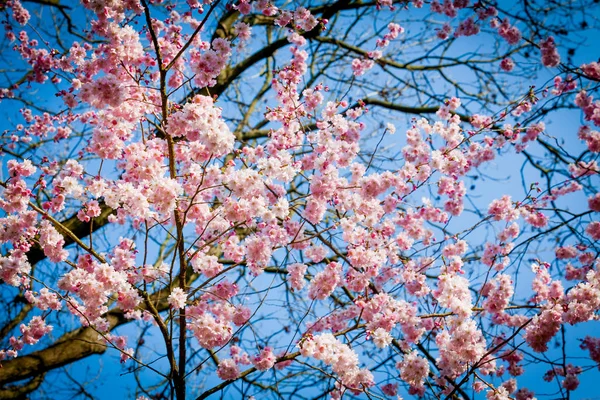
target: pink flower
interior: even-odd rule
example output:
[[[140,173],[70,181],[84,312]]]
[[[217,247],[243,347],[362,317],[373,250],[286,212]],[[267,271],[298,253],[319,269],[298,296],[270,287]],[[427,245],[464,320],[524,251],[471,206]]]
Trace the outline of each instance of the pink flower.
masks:
[[[490,205],[488,209],[488,213],[493,216],[494,220],[498,221],[503,220],[509,222],[518,218],[518,211],[514,207],[510,196],[505,195],[500,199],[494,200]]]
[[[209,314],[204,314],[197,317],[187,324],[187,328],[191,330],[198,341],[203,348],[210,349],[223,346],[231,339],[232,331],[231,327],[227,324],[215,319],[214,317]]]
[[[571,246],[563,246],[565,247],[560,247],[555,250],[556,257],[559,259],[569,259],[577,257],[579,253],[577,249],[575,247]]]
[[[30,160],[25,160],[20,163],[15,160],[8,160],[7,165],[10,176],[18,178],[21,177],[26,177],[30,176],[35,173],[37,169]]]
[[[548,348],[547,344],[556,334],[560,329],[562,317],[562,309],[559,305],[543,310],[540,314],[534,317],[532,321],[527,327],[524,337],[529,346],[536,352],[545,352]]]
[[[436,338],[436,343],[439,349],[439,356],[437,361],[442,373],[449,377],[456,377],[466,371],[469,366],[476,362],[479,362],[486,352],[486,345],[481,330],[477,328],[476,322],[470,318],[463,320],[450,320],[448,326],[450,330],[444,330],[439,333]],[[488,364],[489,367],[494,364]]]
[[[252,358],[252,364],[260,371],[265,371],[272,368],[276,361],[276,357],[272,351],[271,347],[265,347],[259,354]]]
[[[272,245],[269,239],[264,238],[257,235],[255,235],[245,240],[246,250],[246,256],[250,267],[255,275],[259,275],[262,271],[261,267],[265,267],[271,259],[272,251]]]
[[[293,289],[299,291],[306,285],[305,275],[307,267],[306,265],[297,263],[295,263],[288,266],[288,272],[290,284]]]
[[[383,385],[381,388],[382,392],[386,395],[392,397],[396,396],[398,391],[398,384],[396,383],[390,383]]]
[[[505,71],[508,72],[512,71],[514,69],[515,65],[514,61],[510,58],[504,58],[501,62],[500,64],[500,68]]]
[[[175,287],[172,291],[170,295],[168,297],[168,302],[171,307],[175,309],[181,309],[185,307],[187,299],[187,296],[185,292],[181,288],[177,287]]]
[[[23,324],[20,325],[20,330],[23,335],[22,339],[24,343],[32,345],[36,343],[46,334],[52,331],[53,327],[46,324],[42,318],[38,316],[34,316],[31,320],[27,325]]]
[[[252,313],[250,309],[247,307],[241,306],[237,306],[235,311],[233,315],[232,321],[235,325],[240,326],[244,325],[250,318]]]
[[[454,274],[443,274],[438,277],[438,288],[432,293],[442,307],[449,308],[461,318],[466,318],[472,314],[472,298],[469,289],[469,280]]]
[[[600,338],[594,338],[589,336],[585,336],[580,347],[588,350],[590,354],[590,358],[598,364],[598,368],[600,371]]]
[[[491,288],[486,294],[487,299],[483,303],[483,308],[488,312],[493,314],[502,313],[509,303],[514,291],[513,287],[513,283],[511,279],[508,275],[500,274],[491,282],[487,284],[491,286]]]
[[[504,19],[498,28],[498,32],[500,36],[504,38],[509,44],[514,45],[518,43],[521,39],[521,33],[519,29],[514,26],[510,26],[510,22],[508,19]]]
[[[221,360],[218,366],[217,371],[217,375],[223,380],[232,380],[236,379],[239,375],[240,371],[238,366],[233,359],[224,359],[226,360]]]
[[[531,400],[535,399],[534,395],[535,394],[526,388],[522,388],[517,391],[515,398],[517,400]]]
[[[494,390],[489,390],[486,394],[486,399],[489,400],[510,400],[510,398],[509,393],[505,387],[501,386]]]
[[[558,53],[553,37],[549,36],[547,39],[540,41],[539,45],[542,53],[542,64],[547,67],[557,67],[560,63],[560,56]]]
[[[43,221],[40,230],[40,244],[44,250],[45,255],[54,262],[60,262],[66,260],[69,253],[65,250],[63,248],[65,242],[63,237],[52,225],[49,221]]]
[[[600,80],[600,63],[596,62],[592,62],[588,64],[582,64],[581,67],[583,73],[591,78],[598,80]]]
[[[19,0],[11,0],[7,2],[6,6],[12,8],[13,12],[13,18],[21,25],[26,25],[30,18],[29,12],[24,8]]]
[[[77,214],[78,219],[83,222],[88,222],[92,219],[100,215],[101,210],[97,201],[91,200],[83,206],[81,210]]]
[[[310,283],[308,295],[309,298],[315,300],[315,299],[320,300],[326,299],[330,295],[331,295],[340,282],[341,280],[342,265],[336,262],[332,262],[327,265],[325,269],[314,276]]]
[[[340,376],[342,383],[349,388],[361,390],[365,387],[369,387],[373,385],[373,375],[367,369],[359,369],[358,364],[358,356],[348,346],[341,343],[331,334],[326,333],[321,335],[304,337],[299,344],[301,354],[306,357],[312,357],[322,361],[327,364],[332,366],[333,371]]]
[[[589,150],[594,153],[600,153],[600,131],[592,130],[586,126],[582,126],[579,131],[578,135],[580,139],[584,140]]]
[[[234,32],[238,37],[241,41],[246,41],[250,38],[251,34],[251,27],[247,24],[243,22],[240,21],[233,25]]]
[[[378,328],[373,332],[372,333],[372,338],[373,342],[376,346],[378,348],[382,349],[388,347],[391,343],[393,339],[389,332],[382,328]]]
[[[589,236],[592,239],[596,241],[600,240],[600,221],[594,221],[590,223],[586,227],[585,231]]]
[[[404,356],[404,359],[396,366],[400,371],[400,375],[401,379],[408,383],[412,388],[418,389],[423,387],[425,380],[429,374],[430,368],[428,361],[424,358],[418,355],[416,351],[412,351]]]

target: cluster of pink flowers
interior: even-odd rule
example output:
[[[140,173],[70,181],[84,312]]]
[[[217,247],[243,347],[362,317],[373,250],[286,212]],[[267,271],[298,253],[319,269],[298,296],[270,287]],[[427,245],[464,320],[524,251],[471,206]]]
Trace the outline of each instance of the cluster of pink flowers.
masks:
[[[386,33],[382,39],[378,39],[376,45],[377,43],[377,47],[386,47],[389,45],[389,41],[392,40],[396,39],[398,36],[404,32],[404,28],[402,28],[399,24],[393,23],[389,23],[387,29],[388,27],[388,33]]]
[[[466,278],[453,274],[443,274],[438,277],[438,288],[432,293],[441,306],[451,309],[453,313],[457,315],[461,318],[468,318],[472,313],[472,300],[469,288],[469,282]]]
[[[505,195],[501,198],[493,201],[490,205],[488,209],[488,213],[497,221],[504,220],[508,222],[515,220],[519,217],[519,211],[513,204],[511,197],[507,195]]]
[[[410,385],[410,393],[421,395],[424,393],[424,384],[425,380],[428,376],[430,369],[428,361],[414,351],[405,355],[402,361],[398,363],[397,367],[400,371],[400,378]]]
[[[548,343],[556,334],[560,329],[562,318],[562,308],[558,305],[543,310],[540,314],[534,317],[532,321],[527,327],[524,337],[528,345],[536,352],[545,352],[548,348]]]
[[[298,291],[302,289],[306,284],[305,275],[307,268],[308,267],[304,264],[295,263],[288,266],[288,271],[290,284],[293,289]]]
[[[52,331],[53,327],[47,324],[42,318],[38,316],[34,316],[27,325],[23,324],[20,325],[20,331],[22,334],[21,342],[28,344],[34,344],[38,342],[43,336]]]
[[[233,380],[238,377],[240,373],[239,368],[235,360],[230,358],[220,361],[217,370],[217,375],[223,380]]]
[[[430,5],[431,11],[436,13],[443,14],[451,18],[453,18],[457,16],[459,10],[464,8],[468,6],[469,2],[468,0],[444,0],[441,4],[439,0],[433,0]]]
[[[556,45],[552,36],[550,36],[544,40],[540,41],[539,45],[542,55],[542,64],[547,67],[557,67],[560,63],[560,56],[556,48]]]
[[[322,361],[326,364],[331,366],[334,372],[338,375],[343,386],[357,393],[357,394],[367,388],[374,385],[374,377],[368,369],[360,369],[358,365],[358,357],[354,351],[348,346],[338,341],[334,335],[326,333],[319,335],[304,337],[299,344],[301,354],[306,357],[311,357]]]
[[[257,369],[261,371],[265,371],[272,368],[275,364],[276,360],[277,360],[270,347],[265,347],[259,354],[252,358],[252,363]]]
[[[515,26],[511,25],[509,19],[505,18],[501,23],[499,23],[497,27],[499,35],[506,40],[509,44],[514,45],[518,43],[522,39],[522,35],[519,29]]]
[[[9,340],[10,346],[11,348],[7,350],[0,350],[0,361],[1,361],[8,357],[17,357],[19,352],[24,348],[25,344],[30,345],[36,344],[41,339],[48,333],[54,329],[51,325],[47,325],[45,320],[39,316],[34,316],[27,325],[21,324],[19,328],[21,334],[19,337],[11,336]]]
[[[375,60],[382,58],[383,53],[379,50],[375,50],[367,53],[367,57],[353,59],[351,66],[354,74],[356,77],[363,75],[375,66]],[[399,25],[395,23],[388,23],[388,33],[385,34],[382,39],[378,39],[375,45],[379,48],[384,48],[389,46],[391,40],[397,39],[398,35],[404,32],[404,29]]]
[[[600,79],[600,63],[594,61],[588,64],[582,64],[580,68],[581,68],[584,74],[591,78],[596,79]]]
[[[439,349],[439,356],[436,361],[443,375],[453,378],[458,376],[465,372],[470,366],[481,361],[486,352],[486,344],[481,331],[474,320],[470,319],[450,319],[447,324],[447,330],[445,329],[436,335],[436,343]],[[481,372],[492,371],[495,364],[492,360],[481,366]]]
[[[514,69],[515,65],[514,61],[510,58],[505,58],[501,61],[500,66],[500,68],[505,71],[508,72],[510,72]]]
[[[590,358],[598,364],[598,368],[600,369],[600,338],[594,338],[587,335],[583,340],[581,346],[582,349],[587,349],[590,354]]]
[[[596,126],[600,126],[600,101],[594,101],[593,97],[587,94],[586,90],[581,90],[577,95],[575,99],[575,104],[583,110],[584,114],[585,120],[593,122]]]
[[[232,335],[232,329],[229,324],[216,319],[210,314],[203,313],[197,316],[191,316],[192,321],[188,323],[187,328],[191,330],[193,334],[203,348],[210,349],[223,346],[228,343]]]
[[[567,364],[565,368],[561,367],[555,367],[548,371],[544,376],[544,380],[549,382],[552,381],[558,377],[564,377],[560,385],[567,390],[571,391],[576,390],[579,385],[579,380],[578,376],[582,371],[581,367],[576,367],[571,364]]]
[[[577,88],[577,81],[571,75],[567,75],[566,79],[563,80],[559,75],[554,78],[554,88],[551,93],[555,95],[560,95],[567,92],[571,91]]]
[[[177,287],[173,289],[171,293],[168,297],[168,301],[170,306],[176,309],[180,309],[184,308],[186,304],[187,296],[181,288]]]
[[[332,262],[325,267],[325,269],[314,276],[310,283],[308,298],[313,299],[322,300],[330,296],[341,281],[341,277],[342,267],[340,263]]]
[[[596,153],[600,153],[600,131],[592,130],[588,126],[583,126],[579,129],[578,136],[580,139],[585,141],[587,146],[590,151]]]
[[[183,136],[190,142],[199,142],[202,148],[201,153],[204,156],[196,161],[207,161],[211,156],[216,157],[222,156],[228,153],[232,150],[235,137],[231,132],[221,117],[221,110],[215,106],[212,98],[207,96],[197,95],[190,102],[185,104],[179,111],[171,115],[169,122],[169,134],[175,137]]]
[[[495,278],[492,282],[487,283],[483,289],[482,287],[482,294],[487,297],[483,304],[483,308],[488,312],[492,314],[499,314],[504,312],[504,310],[508,305],[514,291],[513,284],[511,277],[505,274],[501,274]]]
[[[195,75],[194,82],[200,87],[208,87],[213,86],[217,83],[216,78],[225,66],[231,54],[231,48],[230,43],[225,39],[215,38],[210,46],[206,43],[201,44],[198,48],[190,51],[191,70]]]

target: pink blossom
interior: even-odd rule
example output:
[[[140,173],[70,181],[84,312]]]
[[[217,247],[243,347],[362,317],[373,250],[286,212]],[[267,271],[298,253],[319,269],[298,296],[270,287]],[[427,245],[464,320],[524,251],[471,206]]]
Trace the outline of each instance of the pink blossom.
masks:
[[[220,361],[217,370],[217,375],[223,380],[232,380],[236,379],[239,375],[240,371],[238,366],[234,360],[230,358]]]
[[[486,295],[487,299],[483,303],[483,308],[488,312],[493,314],[502,313],[509,303],[514,291],[513,288],[513,283],[509,276],[504,274],[497,276],[489,285],[493,287],[488,290]]]
[[[586,176],[590,176],[598,173],[600,170],[596,161],[594,160],[590,162],[580,161],[575,164],[569,164],[568,168],[574,178],[578,178]]]
[[[62,248],[65,242],[63,237],[52,225],[49,221],[43,221],[40,228],[40,244],[44,250],[45,255],[49,257],[52,261],[57,262],[64,261],[68,256],[68,252]]]
[[[44,335],[52,331],[53,327],[51,325],[47,325],[45,321],[39,316],[34,316],[27,325],[23,324],[20,325],[20,330],[23,335],[22,339],[24,343],[29,344],[34,344],[38,342]]]
[[[480,31],[480,27],[475,21],[474,17],[468,17],[460,23],[456,30],[455,29],[454,36],[456,37],[477,35]]]
[[[193,318],[187,325],[187,328],[191,330],[198,341],[203,348],[210,349],[223,346],[231,339],[232,330],[229,324],[217,320],[209,314],[203,314]]]
[[[175,287],[171,292],[171,293],[168,297],[168,302],[171,307],[175,309],[181,309],[185,307],[187,299],[187,296],[185,292],[181,288],[177,287]]]
[[[251,27],[247,24],[243,22],[240,21],[233,25],[234,31],[234,32],[238,37],[241,41],[246,41],[250,38],[251,34]]]
[[[526,388],[522,388],[517,391],[515,398],[517,400],[531,400],[535,399],[534,395],[535,394]]]
[[[252,358],[252,363],[257,369],[261,371],[265,371],[272,368],[275,364],[276,358],[270,347],[265,347],[259,354]]]
[[[559,306],[554,306],[554,307],[543,310],[540,314],[534,317],[531,323],[527,326],[524,337],[528,345],[536,352],[545,352],[548,348],[548,343],[556,334],[559,331],[561,322],[562,311]]]
[[[575,100],[575,104],[583,110],[585,118],[585,120],[593,122],[596,126],[600,126],[600,101],[594,101],[593,97],[587,94],[586,90],[581,90],[576,96]]]
[[[474,320],[469,319],[463,320],[452,320],[449,324],[449,330],[445,330],[439,333],[436,338],[436,343],[440,350],[440,354],[437,360],[438,364],[442,370],[442,373],[449,377],[455,377],[463,373],[472,364],[479,361],[485,354],[486,348],[484,339]]]
[[[514,61],[510,58],[505,58],[501,61],[500,66],[500,68],[505,71],[508,72],[510,72],[514,69],[515,65]]]
[[[246,250],[246,256],[251,268],[252,268],[253,273],[258,274],[261,272],[261,267],[265,267],[270,260],[272,253],[272,246],[269,240],[256,235],[245,240]]]
[[[600,152],[600,131],[591,130],[588,126],[582,126],[578,133],[578,137],[586,142],[587,147],[591,152],[598,153]]]
[[[397,395],[398,389],[398,384],[396,383],[389,383],[384,385],[380,388],[385,395],[393,397]]]
[[[373,332],[372,333],[372,339],[377,348],[385,348],[390,345],[393,339],[389,332],[382,328],[378,328]]]
[[[19,0],[9,0],[6,5],[7,7],[12,8],[13,12],[13,18],[21,25],[26,25],[30,18],[29,12],[24,8]]]
[[[583,73],[591,78],[598,80],[600,80],[600,63],[596,62],[592,62],[588,64],[582,64],[580,68],[582,69]]]
[[[37,169],[30,160],[25,160],[20,163],[15,160],[8,160],[7,165],[10,176],[17,178],[30,176],[35,173]]]
[[[556,257],[559,259],[568,259],[577,257],[579,253],[577,249],[575,247],[571,246],[563,246],[565,247],[560,247],[555,250]]]
[[[57,294],[52,292],[46,288],[41,288],[39,295],[36,299],[30,291],[26,292],[26,295],[25,295],[29,302],[35,304],[36,307],[42,310],[52,309],[53,310],[60,310],[62,307],[60,300]]]
[[[510,398],[508,390],[504,387],[501,386],[494,390],[489,390],[486,395],[486,399],[489,400],[509,400]]]
[[[299,344],[301,354],[306,357],[312,357],[322,361],[327,364],[332,366],[333,371],[339,376],[343,384],[352,389],[356,389],[360,390],[365,387],[369,387],[374,384],[372,374],[367,369],[359,369],[358,364],[358,356],[348,346],[341,343],[331,334],[326,333],[321,335],[304,337]]]
[[[462,277],[452,274],[443,274],[438,277],[438,289],[432,293],[442,307],[449,308],[461,318],[465,318],[471,315],[472,301],[471,295],[469,289],[469,281]]]
[[[518,218],[518,211],[514,207],[510,196],[505,195],[500,199],[494,200],[490,205],[488,209],[488,213],[493,216],[494,220],[498,221],[503,220],[509,222]]]
[[[560,56],[558,53],[553,37],[550,36],[544,40],[540,41],[539,45],[542,53],[542,64],[547,67],[557,67],[560,63]]]
[[[588,224],[585,230],[585,231],[589,236],[591,239],[596,241],[600,240],[600,221],[593,221]]]
[[[311,281],[308,294],[308,298],[315,300],[321,300],[325,299],[332,294],[335,289],[341,281],[341,277],[342,267],[340,263],[332,262],[326,266],[324,270],[315,275]]]
[[[292,288],[297,291],[302,290],[306,283],[305,276],[307,266],[303,264],[295,263],[288,266],[288,272],[290,283]]]
[[[408,383],[411,387],[418,389],[423,387],[425,379],[426,379],[429,373],[430,369],[428,361],[424,358],[420,356],[414,351],[404,355],[403,361],[402,361],[396,366],[400,371],[400,375],[401,379]]]
[[[600,369],[600,338],[594,338],[587,335],[583,340],[580,347],[585,350],[586,348],[590,354],[590,358],[598,364],[598,368]]]
[[[498,32],[500,36],[504,38],[509,44],[514,45],[518,43],[521,39],[521,33],[519,29],[514,26],[510,26],[510,22],[508,19],[504,19],[498,28]]]

